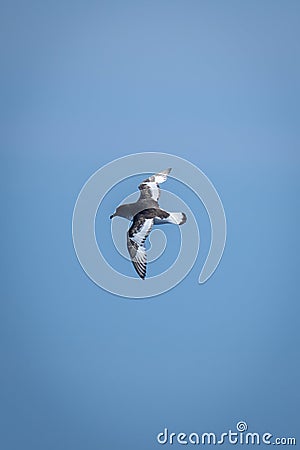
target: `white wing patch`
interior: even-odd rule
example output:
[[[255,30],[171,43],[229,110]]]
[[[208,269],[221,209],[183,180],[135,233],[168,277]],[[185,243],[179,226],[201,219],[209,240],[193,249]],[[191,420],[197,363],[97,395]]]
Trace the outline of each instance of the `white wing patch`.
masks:
[[[170,173],[171,169],[172,168],[169,168],[154,175],[144,180],[139,186],[139,188],[141,192],[140,196],[140,200],[142,199],[151,198],[157,202],[160,196],[160,191],[159,184],[165,182],[169,173]]]
[[[154,220],[153,218],[149,219],[145,219],[142,215],[136,215],[134,221],[127,234],[127,245],[130,256],[133,264],[139,276],[143,279],[145,279],[147,262],[146,251],[144,243],[151,231],[153,226]]]

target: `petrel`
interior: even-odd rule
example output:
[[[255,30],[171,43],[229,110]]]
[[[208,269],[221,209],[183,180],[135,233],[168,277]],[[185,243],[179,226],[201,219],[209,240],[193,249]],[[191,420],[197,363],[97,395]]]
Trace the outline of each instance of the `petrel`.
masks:
[[[170,223],[178,225],[183,225],[186,221],[186,215],[182,212],[168,212],[160,208],[158,201],[160,197],[160,189],[159,184],[165,182],[172,168],[168,168],[144,180],[138,187],[140,191],[140,198],[134,203],[123,204],[117,207],[115,213],[110,216],[110,219],[117,216],[123,217],[132,221],[132,223],[127,233],[127,246],[130,257],[136,271],[140,278],[144,280],[146,275],[147,260],[146,251],[144,244],[146,239],[152,230],[154,224],[161,224]]]

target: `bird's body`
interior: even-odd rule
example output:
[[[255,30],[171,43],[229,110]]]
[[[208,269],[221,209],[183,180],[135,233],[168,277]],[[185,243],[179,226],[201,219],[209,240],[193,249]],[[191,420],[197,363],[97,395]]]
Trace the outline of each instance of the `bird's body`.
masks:
[[[144,279],[146,275],[146,268],[147,264],[146,251],[144,243],[151,231],[154,224],[158,224],[171,223],[181,225],[186,222],[186,215],[180,212],[171,213],[161,209],[158,202],[160,195],[159,183],[166,181],[168,175],[172,169],[167,169],[144,180],[139,186],[140,196],[137,202],[121,205],[117,208],[115,213],[110,217],[120,216],[132,221],[132,224],[127,233],[127,248],[133,264],[139,276]]]

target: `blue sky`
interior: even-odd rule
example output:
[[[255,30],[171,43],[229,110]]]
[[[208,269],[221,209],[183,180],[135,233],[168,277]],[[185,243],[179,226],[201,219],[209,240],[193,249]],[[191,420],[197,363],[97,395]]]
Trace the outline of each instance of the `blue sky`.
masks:
[[[299,47],[299,2],[293,1],[127,1],[23,2],[13,0],[1,4],[1,138],[3,258],[1,292],[1,448],[8,450],[100,450],[151,450],[159,447],[154,438],[165,426],[175,432],[226,431],[245,419],[251,431],[270,432],[275,436],[297,436],[299,425],[299,326],[298,277],[299,255]],[[152,300],[126,300],[105,292],[88,279],[77,261],[72,242],[71,227],[72,214],[77,195],[89,176],[112,159],[136,152],[167,152],[186,158],[199,167],[214,182],[224,204],[228,226],[228,241],[220,267],[206,284],[199,286],[196,281],[209,247],[209,223],[202,205],[187,191],[180,192],[193,211],[197,211],[202,240],[199,257],[191,273],[178,287]],[[102,225],[106,234],[110,223]]]

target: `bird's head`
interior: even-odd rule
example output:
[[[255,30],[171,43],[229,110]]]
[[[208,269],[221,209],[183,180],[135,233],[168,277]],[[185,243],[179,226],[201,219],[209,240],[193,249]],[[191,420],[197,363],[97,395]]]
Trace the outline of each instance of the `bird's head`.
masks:
[[[119,205],[116,210],[110,217],[110,219],[117,216],[121,217],[128,218],[128,210],[126,206],[127,205]]]

